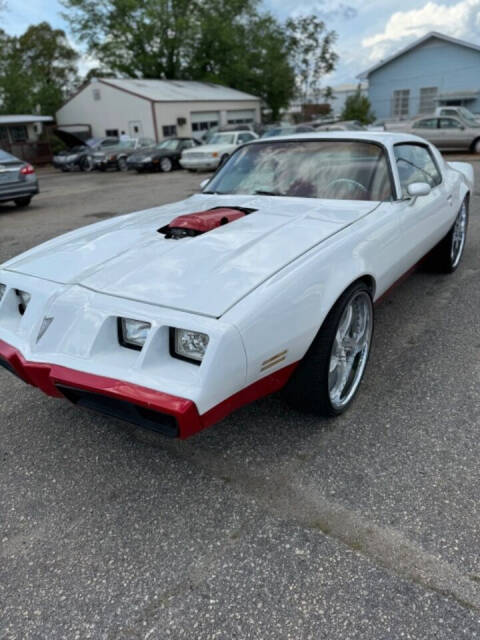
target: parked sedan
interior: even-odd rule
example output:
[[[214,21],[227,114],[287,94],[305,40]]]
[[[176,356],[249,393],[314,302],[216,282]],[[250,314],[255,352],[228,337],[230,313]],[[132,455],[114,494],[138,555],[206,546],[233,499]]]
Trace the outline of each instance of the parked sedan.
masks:
[[[203,145],[198,149],[192,149],[184,151],[180,160],[180,165],[184,168],[192,171],[197,170],[214,170],[229,157],[232,152],[240,145],[258,138],[258,135],[250,131],[234,131],[230,132],[219,132],[212,137],[209,144]]]
[[[79,137],[74,134],[60,130],[56,130],[56,135],[71,148],[55,153],[53,160],[53,166],[60,169],[65,172],[74,170],[78,168],[83,171],[91,171],[93,168],[92,154],[97,151],[101,151],[118,144],[120,140],[116,137],[90,138],[84,141]]]
[[[127,159],[127,168],[136,170],[140,172],[148,170],[155,171],[169,172],[173,169],[180,168],[179,161],[184,150],[201,146],[200,142],[193,138],[168,138],[154,146],[137,151],[129,155]]]
[[[420,136],[432,143],[438,148],[445,151],[468,151],[480,153],[480,123],[465,120],[459,117],[445,116],[447,117],[426,117],[415,120],[411,125],[411,133]]]
[[[321,416],[338,416],[348,409],[359,390],[372,346],[375,302],[427,254],[436,270],[449,274],[459,267],[466,242],[469,202],[474,189],[472,165],[459,162],[447,163],[435,147],[413,135],[363,132],[337,132],[254,141],[237,149],[202,191],[184,200],[118,217],[70,232],[13,258],[0,267],[0,365],[47,394],[176,437],[185,438],[218,421],[242,405],[282,389],[286,399],[299,409]],[[420,397],[427,397],[437,380],[425,375]],[[432,279],[431,287],[443,288],[445,279]]]
[[[14,156],[1,149],[0,150],[0,202],[12,201],[19,207],[23,207],[29,205],[33,196],[39,192],[38,180],[33,166]]]
[[[154,140],[147,138],[137,138],[120,141],[117,145],[101,151],[96,151],[90,155],[93,162],[94,168],[103,171],[112,168],[123,171],[128,171],[127,157],[134,152],[140,149],[150,147],[155,144]]]

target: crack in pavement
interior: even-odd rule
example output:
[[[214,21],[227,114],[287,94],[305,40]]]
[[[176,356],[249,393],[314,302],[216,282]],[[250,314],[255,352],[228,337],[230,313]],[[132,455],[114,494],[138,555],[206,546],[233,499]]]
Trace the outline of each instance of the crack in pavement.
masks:
[[[135,439],[163,449],[179,459],[193,463],[197,468],[229,483],[249,498],[253,499],[271,515],[284,521],[291,520],[307,528],[315,529],[336,540],[394,573],[441,595],[452,598],[464,607],[480,611],[480,583],[461,572],[457,567],[426,551],[399,531],[391,527],[377,525],[351,509],[327,499],[315,485],[292,486],[288,466],[273,476],[260,473],[250,473],[245,468],[226,458],[222,459],[184,441],[161,441],[156,434],[137,429],[133,433]]]

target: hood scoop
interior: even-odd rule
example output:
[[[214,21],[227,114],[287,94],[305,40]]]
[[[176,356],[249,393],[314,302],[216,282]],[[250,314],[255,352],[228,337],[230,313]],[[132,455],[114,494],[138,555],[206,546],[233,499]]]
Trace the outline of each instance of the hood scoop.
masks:
[[[157,230],[164,235],[166,239],[178,239],[197,236],[223,225],[230,223],[255,211],[254,209],[243,207],[217,207],[204,211],[196,212],[179,216],[173,220],[167,225]]]

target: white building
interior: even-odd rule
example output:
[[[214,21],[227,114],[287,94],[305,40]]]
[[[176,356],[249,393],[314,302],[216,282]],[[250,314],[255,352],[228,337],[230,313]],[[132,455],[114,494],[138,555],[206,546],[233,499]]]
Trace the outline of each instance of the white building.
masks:
[[[56,114],[57,126],[68,131],[96,137],[119,135],[123,132],[131,137],[147,137],[159,140],[172,135],[188,136],[218,125],[260,122],[260,98],[223,86],[204,82],[143,79],[109,79],[93,79],[72,96]]]

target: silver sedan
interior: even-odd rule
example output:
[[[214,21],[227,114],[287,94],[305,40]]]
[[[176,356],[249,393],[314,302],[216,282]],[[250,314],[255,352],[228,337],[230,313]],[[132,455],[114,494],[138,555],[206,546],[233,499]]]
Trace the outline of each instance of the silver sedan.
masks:
[[[0,149],[0,202],[12,201],[19,207],[30,205],[31,198],[39,192],[38,181],[34,167],[28,163],[17,158],[4,150]]]
[[[468,122],[458,117],[449,116],[441,117],[430,116],[415,120],[411,125],[410,132],[424,138],[435,145],[438,148],[445,151],[468,151],[480,153],[480,125],[472,121]]]

